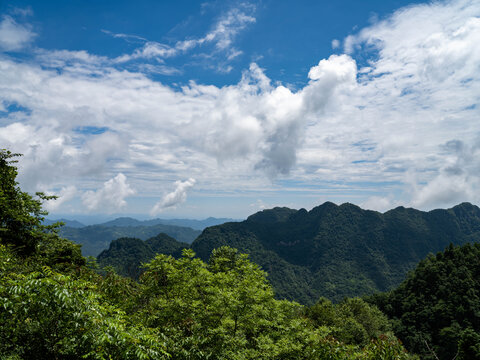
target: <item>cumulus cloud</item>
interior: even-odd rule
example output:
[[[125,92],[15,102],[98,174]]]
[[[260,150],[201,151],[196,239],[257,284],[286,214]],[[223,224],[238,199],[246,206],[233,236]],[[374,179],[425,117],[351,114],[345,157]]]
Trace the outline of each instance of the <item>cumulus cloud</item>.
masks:
[[[98,189],[95,191],[87,191],[82,196],[82,201],[86,208],[91,211],[100,209],[104,211],[115,212],[119,211],[127,205],[125,198],[133,195],[137,192],[127,183],[127,177],[120,172],[118,175],[104,183],[102,188]]]
[[[58,198],[45,201],[44,204],[45,209],[50,212],[58,209],[64,204],[71,200],[76,196],[78,192],[76,187],[72,185],[61,188],[59,192],[55,192],[47,191],[46,195],[52,196],[53,195]]]
[[[14,51],[19,50],[23,48],[30,43],[35,36],[35,33],[32,31],[30,26],[17,23],[11,16],[5,15],[1,17],[0,26],[0,49],[3,49],[5,51]]]
[[[187,192],[196,184],[196,180],[192,178],[185,181],[176,181],[175,184],[176,187],[175,190],[165,195],[160,201],[155,204],[150,213],[153,216],[157,215],[166,209],[173,208],[182,203],[186,201],[187,197]]]
[[[476,202],[480,202],[480,196],[478,192],[480,185],[480,141],[476,140],[473,144],[467,144],[460,140],[452,140],[441,146],[441,151],[444,155],[444,164],[436,176],[425,184],[420,185],[413,183],[413,193],[412,204],[417,207],[426,208],[449,206],[463,201]]]

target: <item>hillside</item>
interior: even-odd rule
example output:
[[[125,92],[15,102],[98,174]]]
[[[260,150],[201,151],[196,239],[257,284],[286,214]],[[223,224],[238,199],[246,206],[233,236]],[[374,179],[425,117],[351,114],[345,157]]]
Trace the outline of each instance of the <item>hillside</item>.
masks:
[[[212,250],[226,244],[246,253],[269,274],[269,279],[279,297],[312,304],[320,295],[338,301],[347,296],[356,296],[390,289],[398,285],[410,270],[429,253],[441,251],[449,244],[459,245],[480,240],[480,209],[466,202],[447,210],[440,209],[427,212],[401,207],[382,213],[362,209],[352,204],[337,205],[327,202],[309,211],[277,208],[256,213],[243,222],[225,224],[207,228],[192,244],[193,250],[203,259],[208,259]]]
[[[425,360],[464,358],[473,360],[480,359],[480,244],[468,244],[458,247],[449,246],[445,251],[432,255],[421,261],[415,269],[399,287],[389,293],[378,294],[369,300],[374,303],[393,320],[395,333],[409,350],[418,354]]]
[[[82,245],[82,252],[83,256],[96,256],[102,251],[108,248],[111,240],[127,237],[134,237],[143,240],[151,238],[161,233],[164,233],[176,239],[180,242],[191,243],[202,232],[190,228],[171,225],[167,225],[159,224],[151,226],[108,226],[102,224],[98,225],[93,225],[80,228],[64,227],[61,228],[59,234],[63,237]]]
[[[142,272],[141,264],[152,260],[157,253],[174,256],[176,258],[180,257],[184,248],[188,248],[189,244],[176,241],[175,239],[161,232],[160,234],[145,241],[137,238],[122,238],[111,241],[109,248],[103,251],[98,255],[97,260],[100,267],[113,266],[118,274],[137,279]]]

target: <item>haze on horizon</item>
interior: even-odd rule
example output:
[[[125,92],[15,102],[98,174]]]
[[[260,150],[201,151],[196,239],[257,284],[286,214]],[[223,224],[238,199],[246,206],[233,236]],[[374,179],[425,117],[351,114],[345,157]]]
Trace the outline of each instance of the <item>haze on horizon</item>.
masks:
[[[59,196],[58,200],[45,204],[52,216],[98,214],[103,216],[135,214],[165,218],[245,217],[261,209],[279,206],[309,209],[326,201],[353,203],[365,208],[383,211],[401,205],[424,209],[447,207],[466,201],[480,205],[480,110],[480,2],[473,0],[433,1],[364,1],[344,0],[336,2],[250,1],[166,2],[142,1],[135,5],[127,1],[37,1],[19,0],[0,3],[0,147],[25,155],[19,161],[19,185],[30,192],[41,191]]]

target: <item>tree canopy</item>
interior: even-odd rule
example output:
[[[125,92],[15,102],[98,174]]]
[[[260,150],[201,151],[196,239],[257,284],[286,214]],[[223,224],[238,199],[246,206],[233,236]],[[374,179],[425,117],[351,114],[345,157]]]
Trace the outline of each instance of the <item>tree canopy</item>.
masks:
[[[416,268],[398,288],[388,293],[373,296],[370,301],[376,304],[390,317],[394,320],[394,330],[409,350],[422,355],[422,359],[452,359],[456,356],[458,360],[464,359],[474,360],[480,358],[480,244],[476,243],[455,247],[451,245],[443,252],[428,256],[425,260],[421,261]]]

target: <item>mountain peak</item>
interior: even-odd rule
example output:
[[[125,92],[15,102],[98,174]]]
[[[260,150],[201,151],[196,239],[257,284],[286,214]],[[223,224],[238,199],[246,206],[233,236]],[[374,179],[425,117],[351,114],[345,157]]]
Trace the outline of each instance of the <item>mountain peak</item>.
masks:
[[[286,220],[293,214],[297,212],[297,210],[284,207],[274,207],[276,208],[263,210],[252,215],[247,218],[246,222],[253,222],[269,224],[277,222],[281,222]]]

